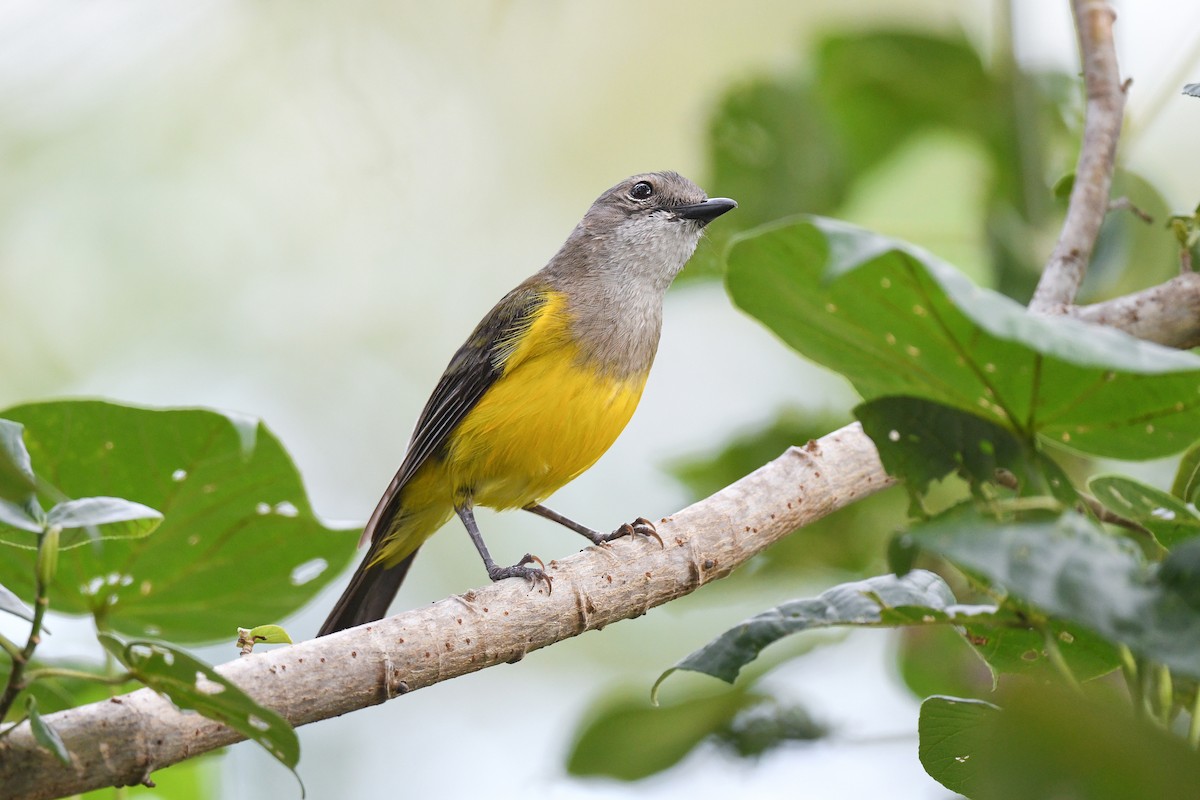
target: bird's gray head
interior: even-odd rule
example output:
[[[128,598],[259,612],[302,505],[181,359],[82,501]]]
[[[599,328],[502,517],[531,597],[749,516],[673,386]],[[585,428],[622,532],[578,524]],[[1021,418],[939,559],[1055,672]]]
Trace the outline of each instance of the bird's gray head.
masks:
[[[635,175],[610,188],[594,202],[547,270],[563,276],[617,279],[664,290],[693,254],[706,223],[737,206],[735,201],[725,198],[709,198],[695,183],[676,173],[667,171]]]

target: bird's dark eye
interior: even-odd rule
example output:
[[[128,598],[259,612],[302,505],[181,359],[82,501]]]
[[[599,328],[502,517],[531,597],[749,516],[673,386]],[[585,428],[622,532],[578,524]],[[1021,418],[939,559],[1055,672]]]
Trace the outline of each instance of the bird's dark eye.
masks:
[[[654,187],[648,182],[644,181],[640,181],[633,186],[630,192],[630,196],[634,199],[639,200],[644,200],[650,197],[654,194]]]

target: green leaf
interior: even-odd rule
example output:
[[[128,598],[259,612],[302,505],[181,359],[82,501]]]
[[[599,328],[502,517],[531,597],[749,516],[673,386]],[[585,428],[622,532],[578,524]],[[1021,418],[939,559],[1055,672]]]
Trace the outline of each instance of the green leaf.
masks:
[[[969,696],[988,694],[994,687],[994,678],[988,667],[955,626],[947,625],[906,626],[896,632],[896,665],[899,676],[914,696],[923,699],[932,695],[948,693]]]
[[[30,460],[23,438],[23,426],[6,419],[0,419],[0,500],[22,504],[33,495],[35,487],[35,479]]]
[[[291,725],[275,712],[258,704],[247,694],[208,665],[182,650],[162,642],[143,640],[124,642],[112,635],[101,633],[98,637],[102,645],[139,680],[168,697],[179,709],[196,711],[208,718],[221,722],[262,746],[270,754],[293,771],[299,759],[299,741]]]
[[[19,531],[38,534],[43,531],[43,522],[20,505],[4,500],[0,500],[0,544],[11,543],[30,549],[36,548],[36,539],[13,533],[5,534],[4,525]]]
[[[1018,798],[1077,798],[1089,800],[1129,800],[1133,798],[1182,798],[1194,796],[1200,783],[1200,756],[1181,738],[1132,715],[1127,700],[1108,699],[1100,692],[1086,697],[1075,692],[1029,682],[999,695],[1000,710],[979,720],[979,730],[968,765],[975,761],[970,794],[972,800],[1011,800]]]
[[[940,696],[932,696],[921,704],[918,726],[919,746],[918,753],[920,761],[928,774],[948,789],[969,796],[974,796],[974,790],[979,786],[978,753],[988,746],[988,726],[999,710],[995,705],[983,701]]]
[[[1042,484],[1041,477],[1035,472],[1030,448],[1017,439],[1010,430],[978,415],[916,397],[881,397],[858,406],[855,413],[867,434],[875,443],[885,468],[890,475],[902,479],[914,500],[923,495],[931,484],[953,473],[965,479],[977,494],[981,484],[994,483],[997,469],[1004,468],[1016,475],[1024,488]]]
[[[1126,644],[1133,651],[1193,677],[1200,677],[1200,612],[1190,605],[1187,598],[1162,581],[1154,566],[1147,564],[1129,540],[1107,535],[1090,520],[1071,511],[1058,517],[1002,522],[958,514],[942,517],[914,528],[911,534],[923,549],[941,555],[964,569],[979,574],[1052,615],[1077,622],[1112,642]]]
[[[29,717],[29,721],[34,739],[42,747],[55,755],[61,763],[67,766],[71,766],[71,757],[61,737],[55,728],[45,721],[38,710],[36,699],[32,696],[26,696],[26,707]]]
[[[1174,496],[1194,505],[1200,505],[1200,440],[1191,446],[1183,455],[1172,486],[1171,492]]]
[[[1005,673],[1044,681],[1057,680],[1060,676],[1047,655],[1045,636],[1041,629],[1013,624],[990,625],[985,622],[967,622],[963,627],[967,640],[991,670],[995,682]],[[1076,623],[1052,619],[1045,623],[1060,652],[1075,678],[1082,683],[1111,673],[1121,665],[1117,647],[1106,639]]]
[[[718,741],[743,758],[760,756],[770,750],[790,742],[803,741],[813,741],[824,737],[827,733],[827,728],[815,721],[803,706],[792,704],[785,705],[773,700],[767,700],[744,709],[735,715],[726,725],[715,732]]]
[[[765,227],[737,238],[728,253],[727,286],[736,303],[804,355],[844,374],[867,401],[890,394],[920,397],[984,416],[1026,438],[1038,434],[1088,454],[1128,459],[1154,458],[1177,452],[1191,442],[1200,426],[1200,356],[1151,344],[1113,330],[1068,319],[1031,315],[1013,301],[970,284],[961,274],[924,251],[839,222],[818,218],[803,218]]]
[[[952,607],[955,598],[940,576],[923,570],[915,570],[902,577],[886,575],[836,586],[811,599],[793,600],[752,617],[686,657],[661,675],[655,685],[655,690],[675,669],[701,672],[731,683],[745,665],[755,660],[764,648],[784,637],[807,630],[843,625],[870,626],[882,624],[885,611],[896,614],[888,624],[905,624],[910,621],[922,621],[930,610],[941,611]]]
[[[1122,475],[1098,475],[1090,479],[1088,485],[1090,492],[1107,508],[1117,514],[1138,523],[1151,532],[1163,547],[1170,548],[1182,541],[1200,535],[1200,517],[1190,510],[1184,502],[1172,495]]]
[[[119,498],[109,497],[89,497],[62,502],[52,507],[47,515],[47,525],[55,525],[63,529],[108,525],[133,521],[146,522],[152,527],[162,520],[162,515],[157,511],[144,505]]]
[[[677,763],[710,735],[726,729],[739,711],[761,701],[761,697],[736,689],[712,697],[696,698],[662,706],[651,706],[642,694],[636,697],[623,693],[604,699],[589,713],[567,758],[566,771],[575,776],[605,776],[627,781],[639,780],[662,771]]]
[[[0,610],[16,616],[27,621],[33,622],[33,610],[27,605],[14,593],[6,587],[0,584]]]
[[[52,594],[57,612],[97,614],[109,630],[131,636],[161,636],[182,644],[230,639],[244,618],[283,619],[306,603],[353,558],[357,528],[328,526],[314,514],[297,470],[280,443],[265,426],[206,410],[150,410],[97,401],[62,401],[11,408],[5,415],[24,424],[29,451],[39,471],[72,497],[119,497],[163,512],[164,520],[151,536],[104,541],[97,547],[76,547],[62,553]],[[0,558],[0,581],[24,598],[32,597],[33,552]]]
[[[292,644],[292,640],[286,630],[280,626],[268,624],[257,626],[249,630],[248,636],[254,643],[271,644]]]

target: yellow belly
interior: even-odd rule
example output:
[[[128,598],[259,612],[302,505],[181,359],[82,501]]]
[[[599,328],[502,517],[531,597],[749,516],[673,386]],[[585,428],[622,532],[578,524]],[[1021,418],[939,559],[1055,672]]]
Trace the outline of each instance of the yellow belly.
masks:
[[[561,351],[526,360],[495,383],[451,437],[445,468],[449,482],[458,492],[469,492],[476,504],[499,509],[516,508],[538,503],[593,465],[621,433],[635,410],[645,383],[645,375],[633,380],[614,379],[578,363],[573,353]]]
[[[442,458],[432,456],[401,491],[401,509],[376,560],[390,567],[409,555],[452,517],[454,504],[467,498],[476,505],[500,509],[518,508],[539,503],[594,464],[622,432],[639,402],[648,372],[619,378],[584,361],[571,340],[561,297],[554,297],[506,359],[503,373],[450,435]]]

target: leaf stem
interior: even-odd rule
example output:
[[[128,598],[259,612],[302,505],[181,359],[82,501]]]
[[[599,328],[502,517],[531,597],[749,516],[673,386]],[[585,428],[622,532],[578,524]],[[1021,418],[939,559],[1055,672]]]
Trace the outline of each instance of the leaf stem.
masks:
[[[26,684],[45,678],[61,678],[82,680],[105,685],[119,685],[134,679],[131,673],[125,672],[107,675],[102,675],[74,669],[53,667],[46,667],[29,671],[26,675]]]
[[[41,634],[44,618],[48,607],[47,586],[42,577],[41,570],[36,570],[34,613],[29,634],[24,648],[12,654],[12,665],[4,691],[0,696],[0,720],[5,717],[25,684],[23,680],[24,672],[41,640]],[[50,537],[43,534],[39,541],[39,561],[42,555],[42,549],[49,547],[57,548],[58,540],[50,541]]]
[[[0,728],[0,742],[24,722],[29,719],[27,714],[18,718],[6,727]]]
[[[1188,739],[1190,746],[1194,749],[1200,749],[1200,687],[1198,687],[1196,692],[1191,711],[1191,717],[1189,725]]]
[[[1121,662],[1121,670],[1126,683],[1135,717],[1143,717],[1145,712],[1140,685],[1138,664],[1130,649],[1124,645],[1118,645],[1118,651]]]
[[[0,649],[4,649],[14,661],[18,658],[21,652],[21,647],[2,635],[0,635]]]
[[[1155,703],[1157,707],[1159,720],[1162,726],[1169,729],[1170,725],[1173,706],[1173,692],[1171,675],[1168,666],[1156,663],[1154,673]]]

